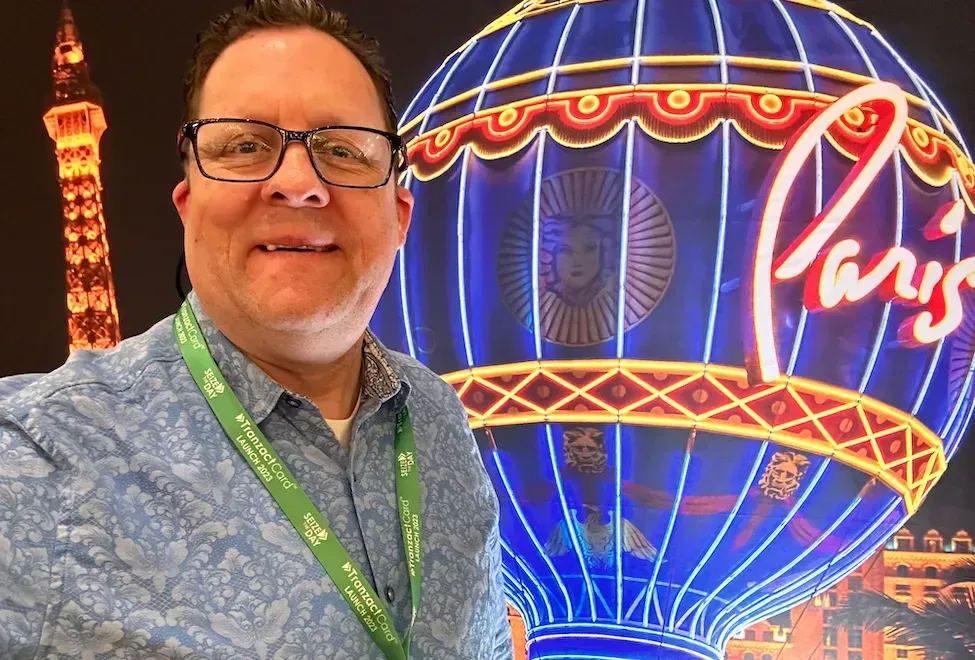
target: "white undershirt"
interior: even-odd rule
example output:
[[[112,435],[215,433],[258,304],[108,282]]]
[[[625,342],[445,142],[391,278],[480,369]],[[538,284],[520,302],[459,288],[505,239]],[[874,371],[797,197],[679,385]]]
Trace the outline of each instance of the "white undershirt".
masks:
[[[358,399],[355,406],[350,416],[344,419],[325,419],[325,421],[335,434],[340,445],[347,450],[350,446],[352,426],[351,425],[359,406],[359,401]]]

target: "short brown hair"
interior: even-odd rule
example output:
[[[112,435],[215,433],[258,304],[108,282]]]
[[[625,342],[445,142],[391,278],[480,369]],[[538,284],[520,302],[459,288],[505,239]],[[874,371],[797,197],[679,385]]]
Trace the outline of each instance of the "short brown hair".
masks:
[[[218,16],[200,34],[184,80],[184,102],[183,123],[198,118],[200,92],[212,66],[221,53],[235,41],[258,29],[274,27],[308,27],[322,31],[337,40],[356,56],[371,77],[383,105],[387,131],[395,132],[397,120],[389,72],[380,53],[378,42],[350,24],[348,18],[341,12],[325,8],[315,0],[248,0],[245,5],[238,6]]]

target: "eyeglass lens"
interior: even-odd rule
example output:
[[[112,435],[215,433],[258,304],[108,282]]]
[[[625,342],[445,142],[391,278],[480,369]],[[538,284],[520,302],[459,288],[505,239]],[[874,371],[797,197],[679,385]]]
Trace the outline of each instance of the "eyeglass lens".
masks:
[[[272,127],[257,123],[238,121],[234,122],[213,122],[200,125],[197,132],[197,151],[202,171],[206,176],[227,181],[257,181],[271,176],[280,161],[284,143],[282,135]],[[309,140],[312,163],[322,178],[336,185],[371,186],[382,184],[390,173],[393,156],[391,144],[385,136],[365,130],[344,129],[323,129],[312,134]]]

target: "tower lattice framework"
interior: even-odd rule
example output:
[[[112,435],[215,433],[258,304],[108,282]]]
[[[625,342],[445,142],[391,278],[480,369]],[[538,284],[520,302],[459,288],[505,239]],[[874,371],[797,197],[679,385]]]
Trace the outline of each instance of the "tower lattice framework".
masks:
[[[107,127],[99,90],[92,84],[82,45],[72,13],[65,2],[62,8],[57,31],[52,64],[54,104],[44,115],[45,126],[55,145],[62,202],[67,294],[66,298],[69,341],[69,353],[82,348],[110,348],[121,340],[117,306],[101,194],[99,140]]]

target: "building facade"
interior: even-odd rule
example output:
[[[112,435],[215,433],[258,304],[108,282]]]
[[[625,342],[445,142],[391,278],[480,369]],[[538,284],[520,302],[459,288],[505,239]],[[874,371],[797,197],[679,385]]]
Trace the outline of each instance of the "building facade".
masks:
[[[759,623],[745,630],[727,646],[727,660],[886,660],[921,658],[921,654],[893,641],[885,641],[883,633],[860,629],[847,629],[834,625],[832,614],[839,603],[845,600],[851,592],[867,590],[882,592],[903,602],[918,606],[948,587],[945,578],[952,569],[970,560],[972,556],[972,539],[966,531],[960,530],[948,537],[933,528],[919,535],[905,526],[892,538],[886,546],[834,587],[791,611],[789,616]]]

